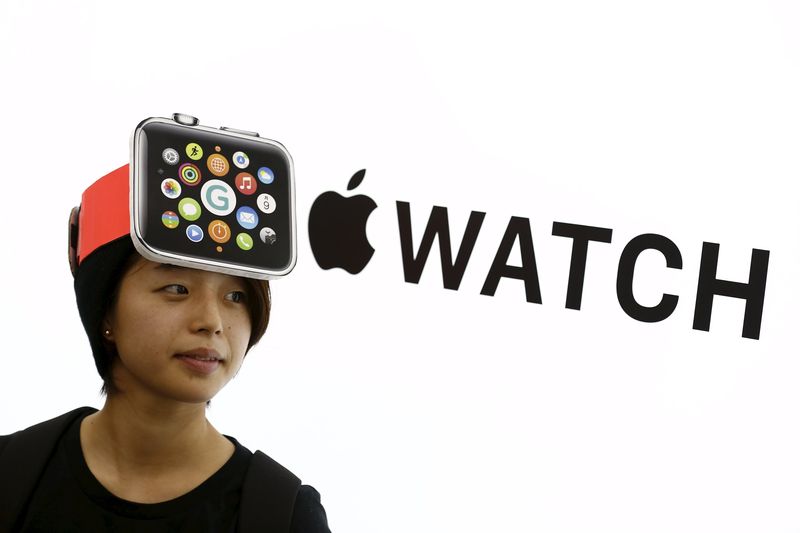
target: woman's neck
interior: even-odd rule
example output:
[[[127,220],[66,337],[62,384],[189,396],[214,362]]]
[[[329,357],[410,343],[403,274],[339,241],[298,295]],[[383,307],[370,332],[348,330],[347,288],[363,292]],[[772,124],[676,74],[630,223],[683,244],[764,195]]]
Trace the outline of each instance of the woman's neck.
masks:
[[[81,427],[81,444],[86,458],[92,457],[97,465],[124,478],[137,477],[153,478],[168,472],[176,472],[196,470],[198,466],[212,464],[220,466],[233,454],[233,445],[212,426],[205,416],[206,405],[175,402],[140,401],[123,393],[109,395],[103,408],[98,412],[85,418]]]

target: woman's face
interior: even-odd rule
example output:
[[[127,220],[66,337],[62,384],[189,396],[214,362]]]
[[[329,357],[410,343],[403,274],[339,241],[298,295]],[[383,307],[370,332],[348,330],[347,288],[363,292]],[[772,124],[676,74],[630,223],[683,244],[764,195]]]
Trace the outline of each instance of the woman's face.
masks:
[[[191,403],[207,402],[238,372],[244,358],[251,332],[251,321],[246,302],[248,296],[246,283],[238,277],[157,263],[139,257],[121,278],[117,298],[104,322],[104,328],[111,332],[105,337],[116,346],[118,357],[114,359],[112,374],[116,387],[123,393],[137,393]]]

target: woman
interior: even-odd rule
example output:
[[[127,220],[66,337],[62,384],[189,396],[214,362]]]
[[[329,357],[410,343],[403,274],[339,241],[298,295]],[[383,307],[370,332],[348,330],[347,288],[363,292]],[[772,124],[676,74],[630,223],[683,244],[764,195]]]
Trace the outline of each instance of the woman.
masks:
[[[78,306],[107,395],[102,410],[82,408],[9,437],[0,437],[0,496],[7,505],[0,513],[0,526],[21,531],[175,531],[210,532],[257,531],[328,532],[327,520],[317,492],[259,452],[254,455],[234,439],[220,434],[205,417],[206,404],[237,374],[248,350],[263,336],[269,319],[270,301],[268,282],[148,261],[135,252],[129,235],[95,250],[75,271],[75,287]],[[260,527],[268,521],[273,529]]]

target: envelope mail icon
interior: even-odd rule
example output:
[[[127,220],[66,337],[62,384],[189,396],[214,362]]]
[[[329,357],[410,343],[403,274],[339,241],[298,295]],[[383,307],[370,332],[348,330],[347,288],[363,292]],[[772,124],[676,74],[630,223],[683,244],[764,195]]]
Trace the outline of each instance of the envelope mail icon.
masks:
[[[244,224],[256,224],[255,215],[256,217],[255,213],[244,212],[240,212],[240,222]]]

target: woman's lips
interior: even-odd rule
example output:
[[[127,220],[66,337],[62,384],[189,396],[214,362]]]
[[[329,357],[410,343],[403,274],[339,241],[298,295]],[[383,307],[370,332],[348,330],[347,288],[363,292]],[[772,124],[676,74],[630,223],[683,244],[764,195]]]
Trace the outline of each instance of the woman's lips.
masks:
[[[199,348],[177,354],[176,357],[186,366],[192,370],[202,374],[211,374],[219,368],[223,359],[217,351],[212,349]]]

